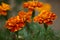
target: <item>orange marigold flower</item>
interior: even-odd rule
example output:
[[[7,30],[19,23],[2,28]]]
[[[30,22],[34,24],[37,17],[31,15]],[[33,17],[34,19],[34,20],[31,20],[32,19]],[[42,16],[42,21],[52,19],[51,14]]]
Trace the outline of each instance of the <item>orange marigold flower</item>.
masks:
[[[6,16],[7,14],[7,10],[10,10],[10,5],[7,4],[2,2],[2,5],[0,5],[0,15],[2,15]]]
[[[13,17],[7,20],[6,25],[5,27],[11,31],[11,32],[15,32],[22,29],[23,28],[25,24],[23,20],[18,17],[20,16],[15,16],[17,17]]]
[[[18,16],[21,16],[19,17],[25,19],[26,12],[22,11],[19,11]]]
[[[26,15],[26,20],[29,24],[31,21],[32,11],[28,11]]]
[[[28,8],[29,10],[33,10],[37,7],[42,7],[43,5],[43,3],[42,2],[34,1],[29,1],[27,2],[26,2],[23,4],[24,8]]]
[[[39,16],[34,17],[34,22],[44,23],[48,24],[52,24],[54,19],[56,18],[56,15],[53,13],[49,11],[44,10],[39,14],[37,15]]]
[[[26,12],[22,11],[21,10],[18,14],[20,18],[22,18],[24,21],[31,22],[31,19],[32,11]]]

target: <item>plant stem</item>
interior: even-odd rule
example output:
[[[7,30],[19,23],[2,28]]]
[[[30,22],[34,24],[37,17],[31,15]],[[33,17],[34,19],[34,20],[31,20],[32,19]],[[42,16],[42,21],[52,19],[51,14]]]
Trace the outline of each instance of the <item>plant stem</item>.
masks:
[[[32,16],[32,20],[34,18],[35,14],[35,10],[33,10]]]
[[[16,33],[16,40],[18,40],[18,30]]]
[[[16,40],[16,34],[13,34],[12,36],[12,40]]]
[[[45,22],[44,24],[45,31],[45,35],[43,36],[45,36],[44,40],[47,40],[47,30],[48,26]]]
[[[46,31],[48,27],[48,25],[44,23],[44,27]]]

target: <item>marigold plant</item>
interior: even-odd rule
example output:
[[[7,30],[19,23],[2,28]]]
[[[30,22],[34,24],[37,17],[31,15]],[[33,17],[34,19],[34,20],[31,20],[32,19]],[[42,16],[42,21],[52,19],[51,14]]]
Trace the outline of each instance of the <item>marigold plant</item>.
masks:
[[[29,22],[30,24],[31,21],[32,11],[24,12],[25,11],[20,11],[18,14],[20,18],[22,18],[25,22]]]
[[[24,8],[28,8],[30,10],[34,10],[37,6],[39,8],[43,6],[43,3],[42,2],[34,1],[27,1],[29,2],[25,2],[23,5]]]
[[[15,32],[22,29],[24,27],[25,23],[24,23],[23,19],[20,19],[19,16],[15,16],[17,17],[13,17],[7,20],[9,21],[6,21],[6,26],[4,26],[12,32]]]
[[[52,33],[52,31],[49,29],[49,25],[53,24],[53,21],[56,19],[57,16],[56,15],[56,14],[51,11],[51,5],[47,3],[44,3],[37,0],[30,0],[23,3],[23,5],[22,5],[22,10],[19,9],[19,8],[21,5],[19,6],[19,4],[18,3],[16,4],[15,2],[17,2],[13,0],[14,2],[13,4],[15,3],[15,5],[14,6],[12,6],[13,10],[11,10],[11,12],[13,15],[7,15],[7,12],[8,10],[12,9],[10,8],[10,5],[2,2],[0,6],[0,15],[4,15],[4,18],[6,16],[7,20],[6,20],[5,26],[3,26],[10,31],[9,36],[11,36],[11,34],[12,34],[13,38],[11,38],[11,39],[13,39],[13,40],[51,40],[52,39],[54,40],[54,37],[55,35]],[[40,24],[43,24],[43,27],[40,27]],[[6,36],[6,40],[8,40]],[[1,16],[3,20],[3,17]],[[17,9],[19,9],[18,11]],[[8,18],[7,16],[9,16]],[[16,15],[16,14],[18,14]],[[11,17],[11,16],[13,16]],[[19,30],[21,30],[19,31]],[[10,37],[9,38],[10,39]],[[18,1],[18,0],[17,0]],[[21,0],[20,0],[21,1]],[[18,5],[17,5],[18,4]],[[18,7],[18,8],[17,7]],[[15,15],[14,14],[15,14]],[[13,15],[14,15],[14,16]],[[3,24],[3,23],[2,23]],[[51,32],[50,31],[51,31]],[[10,34],[11,33],[11,34]],[[12,33],[13,33],[13,34]],[[57,38],[57,37],[56,38]],[[50,39],[49,38],[50,38]]]
[[[54,13],[49,11],[43,10],[43,12],[42,10],[40,14],[37,15],[39,16],[34,17],[34,22],[44,23],[48,24],[52,24],[53,20],[56,18],[56,14],[54,14]]]

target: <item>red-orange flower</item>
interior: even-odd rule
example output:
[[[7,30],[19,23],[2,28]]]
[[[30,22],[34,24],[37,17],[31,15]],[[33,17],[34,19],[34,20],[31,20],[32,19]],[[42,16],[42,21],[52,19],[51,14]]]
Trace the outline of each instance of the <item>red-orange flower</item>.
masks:
[[[23,28],[25,24],[23,20],[24,19],[20,19],[19,16],[15,16],[17,17],[13,17],[7,20],[6,25],[5,27],[11,31],[11,32],[15,32],[22,29]]]
[[[2,2],[2,5],[0,5],[0,15],[2,15],[6,16],[7,14],[7,10],[10,10],[10,5],[7,4]]]
[[[34,18],[34,22],[44,23],[48,24],[52,24],[54,19],[56,18],[56,15],[53,13],[49,11],[44,10],[39,14],[37,14],[39,15]]]
[[[32,11],[24,12],[25,11],[20,11],[18,14],[20,18],[21,18],[25,21],[30,23],[31,21]]]
[[[20,10],[18,14],[19,18],[22,18],[25,22],[25,17],[26,13],[27,12],[21,11]]]
[[[42,2],[34,1],[29,1],[27,2],[26,2],[23,4],[24,8],[28,8],[29,10],[33,10],[37,7],[42,7],[43,5],[43,3]]]
[[[26,15],[26,19],[29,24],[31,21],[32,11],[28,11]]]
[[[6,16],[7,14],[7,12],[3,10],[0,10],[0,15],[2,15]]]

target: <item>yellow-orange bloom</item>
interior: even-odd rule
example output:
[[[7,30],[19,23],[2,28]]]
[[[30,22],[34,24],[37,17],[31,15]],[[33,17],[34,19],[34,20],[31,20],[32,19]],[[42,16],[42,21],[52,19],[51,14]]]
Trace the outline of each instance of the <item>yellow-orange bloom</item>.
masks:
[[[29,10],[33,10],[37,7],[42,7],[43,5],[43,3],[42,2],[34,1],[29,1],[27,2],[26,2],[23,4],[24,8],[28,8]]]
[[[11,32],[15,32],[22,29],[23,28],[25,24],[23,20],[24,19],[20,19],[19,16],[15,16],[17,17],[13,17],[7,20],[6,25],[5,27],[11,31]]]
[[[44,10],[50,11],[51,9],[51,5],[47,3],[43,4],[43,6],[39,8],[37,7],[38,8],[34,8],[40,12]]]
[[[44,10],[39,14],[37,15],[39,16],[34,17],[34,22],[44,23],[48,24],[52,24],[53,21],[56,17],[57,16],[53,13],[49,11]]]
[[[3,16],[7,15],[7,10],[10,10],[10,5],[7,4],[2,2],[2,4],[0,6],[0,15],[5,15]]]
[[[6,11],[9,10],[10,10],[10,5],[7,4],[2,2],[2,6],[1,4],[2,8],[1,9]]]

